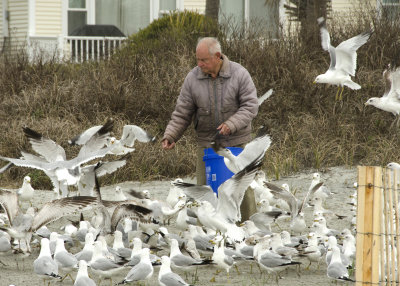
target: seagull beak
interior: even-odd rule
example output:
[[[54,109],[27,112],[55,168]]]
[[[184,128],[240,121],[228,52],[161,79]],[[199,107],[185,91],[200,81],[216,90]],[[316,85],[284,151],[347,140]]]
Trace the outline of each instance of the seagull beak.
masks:
[[[316,81],[314,79],[313,84],[316,84]]]

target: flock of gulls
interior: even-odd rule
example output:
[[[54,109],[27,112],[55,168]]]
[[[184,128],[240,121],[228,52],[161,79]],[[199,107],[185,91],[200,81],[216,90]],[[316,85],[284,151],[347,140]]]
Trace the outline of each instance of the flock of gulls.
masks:
[[[308,270],[313,262],[318,264],[327,263],[327,277],[339,281],[352,281],[348,270],[353,268],[355,253],[355,232],[356,190],[350,200],[352,218],[348,228],[338,230],[327,228],[327,218],[342,219],[343,217],[324,207],[332,192],[324,185],[318,172],[314,174],[307,192],[301,200],[292,193],[288,184],[276,185],[270,182],[260,167],[271,142],[270,135],[260,134],[245,146],[241,154],[235,156],[227,149],[214,145],[214,150],[223,157],[227,168],[235,174],[219,186],[218,197],[209,186],[199,186],[177,179],[172,181],[165,200],[153,198],[151,192],[130,190],[126,192],[116,187],[112,202],[103,198],[99,178],[124,166],[134,148],[135,141],[146,143],[155,141],[154,137],[137,125],[125,125],[120,140],[110,136],[114,121],[110,119],[103,125],[91,127],[67,143],[80,146],[80,151],[75,158],[67,159],[65,150],[57,143],[32,129],[24,126],[23,131],[30,143],[35,155],[22,150],[19,158],[0,157],[6,164],[0,171],[4,172],[14,166],[27,167],[41,170],[49,177],[53,185],[54,199],[43,203],[40,209],[32,204],[35,193],[28,176],[24,178],[22,186],[17,192],[10,190],[0,190],[0,204],[3,210],[0,217],[0,255],[23,257],[36,254],[35,247],[40,247],[40,251],[33,263],[33,272],[47,284],[71,279],[74,286],[85,286],[100,285],[104,279],[109,279],[111,285],[146,281],[154,275],[154,269],[158,268],[158,284],[165,286],[187,285],[187,274],[201,267],[215,268],[226,272],[228,281],[231,268],[246,264],[258,266],[259,270],[274,275],[277,284],[283,271],[295,271],[299,276],[302,268]],[[355,75],[357,49],[368,41],[371,32],[363,33],[341,43],[335,48],[330,43],[330,38],[324,19],[320,18],[319,22],[323,49],[329,52],[331,61],[328,71],[316,78],[314,82],[338,85],[336,99],[341,99],[344,85],[354,90],[361,87],[349,77]],[[400,71],[389,67],[384,73],[386,89],[382,98],[370,98],[366,103],[399,116],[400,107]],[[245,191],[250,188],[254,190],[258,211],[245,221],[241,219],[240,207]],[[63,226],[61,231],[51,226],[54,221],[70,217],[76,218]],[[313,216],[312,222],[306,220],[304,211],[311,207]],[[259,100],[260,104],[273,93],[271,89]],[[104,156],[112,154],[117,160],[103,161]],[[124,279],[115,282],[115,278],[123,272],[127,273]],[[0,261],[0,268],[8,267],[6,262]],[[71,188],[77,190],[77,194],[70,192]],[[309,261],[308,266],[303,265],[305,259]],[[391,162],[393,168],[400,167]]]

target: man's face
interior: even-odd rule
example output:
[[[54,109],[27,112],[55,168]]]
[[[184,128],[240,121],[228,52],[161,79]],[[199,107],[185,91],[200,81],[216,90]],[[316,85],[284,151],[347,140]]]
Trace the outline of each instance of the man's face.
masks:
[[[220,53],[215,53],[217,54],[211,55],[209,54],[208,47],[205,45],[199,45],[196,51],[196,55],[197,65],[201,68],[202,72],[209,74],[215,74],[217,71],[219,63],[220,55],[221,57]]]

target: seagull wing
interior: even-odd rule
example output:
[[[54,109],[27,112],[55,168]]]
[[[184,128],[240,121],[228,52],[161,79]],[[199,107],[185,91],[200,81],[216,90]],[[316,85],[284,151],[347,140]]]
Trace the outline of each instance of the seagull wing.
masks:
[[[0,204],[4,209],[8,217],[9,222],[11,226],[12,226],[14,218],[15,218],[17,214],[19,209],[18,206],[18,197],[16,193],[5,190],[0,190]]]
[[[267,99],[272,95],[273,91],[273,89],[269,89],[265,94],[259,97],[258,98],[258,102],[259,106]]]
[[[19,158],[22,159],[30,161],[33,161],[44,162],[44,163],[48,162],[45,158],[32,154],[28,153],[24,151],[21,151],[21,155],[23,155]]]
[[[81,212],[88,207],[97,205],[97,198],[88,196],[76,196],[74,197],[70,197],[54,200],[47,203],[43,205],[39,212],[34,216],[32,227],[32,231],[36,231],[38,229],[42,226],[46,224],[56,220],[62,217],[79,211]]]
[[[242,202],[245,192],[253,180],[255,175],[262,163],[263,157],[260,156],[239,172],[219,186],[218,191],[219,196],[216,211],[218,213],[228,221],[233,223],[241,220],[240,210],[240,206]]]
[[[29,140],[31,144],[33,150],[45,158],[48,162],[52,162],[61,160],[65,161],[66,157],[65,150],[59,145],[52,140],[45,137],[41,134],[27,127],[23,127],[23,132],[24,130],[25,135]]]
[[[188,198],[190,198],[196,201],[203,201],[205,200],[210,202],[214,208],[216,208],[218,199],[217,198],[211,187],[207,185],[199,185],[183,182],[173,182],[173,185],[178,187],[181,188]]]
[[[183,286],[188,285],[178,274],[171,272],[170,272],[160,275],[159,279],[160,283],[163,283],[160,285],[177,286]]]
[[[106,162],[102,162],[100,166],[96,169],[96,175],[99,177],[103,176],[107,174],[110,174],[114,172],[120,168],[126,165],[126,159],[123,159],[119,160]]]
[[[291,192],[284,189],[280,187],[268,182],[264,182],[264,185],[270,189],[271,193],[277,197],[282,199],[286,201],[290,207],[291,213],[292,218],[296,216],[298,213],[298,207],[297,200],[293,194]]]
[[[395,70],[392,70],[391,73],[391,85],[388,97],[392,97],[393,99],[400,100],[400,67]]]
[[[265,154],[271,143],[271,140],[269,135],[265,134],[258,137],[257,137],[247,144],[246,145],[243,150],[236,158],[237,165],[241,167],[240,169],[248,165],[252,162],[257,158],[263,158]]]
[[[339,69],[354,77],[355,73],[357,62],[357,52],[356,54],[357,49],[367,42],[370,36],[371,36],[371,32],[365,32],[361,34],[351,38],[339,44],[335,49],[336,53],[336,69]]]
[[[45,171],[52,170],[51,165],[51,163],[47,162],[32,160],[25,160],[21,159],[11,158],[0,156],[0,159],[12,163],[17,166],[33,168]]]
[[[330,41],[330,36],[326,26],[326,20],[322,17],[321,17],[317,19],[317,20],[320,27],[321,42],[322,48],[326,51],[328,51],[330,46],[331,46]]]
[[[137,140],[144,143],[150,142],[154,142],[155,141],[155,137],[150,134],[140,127],[136,125],[125,125],[123,128],[123,132],[120,141],[124,146],[133,147],[134,145],[135,140]]]
[[[68,141],[69,144],[72,145],[84,145],[94,134],[98,132],[98,130],[102,128],[102,125],[97,125],[99,126],[94,126],[86,130],[80,134],[69,140]]]
[[[384,70],[383,74],[383,78],[385,85],[385,91],[383,97],[384,97],[388,96],[392,88],[392,74],[389,66],[388,68]]]
[[[132,219],[140,222],[147,223],[152,222],[152,210],[151,210],[147,208],[136,204],[132,202],[126,201],[128,202],[121,203],[116,207],[112,215],[111,220],[111,230],[115,230],[117,225],[120,220],[126,217],[130,217]]]
[[[298,213],[302,212],[303,209],[305,205],[309,199],[315,192],[316,191],[323,185],[323,182],[321,182],[317,184],[312,188],[310,189],[309,190],[303,200],[299,208]]]
[[[330,35],[327,29],[325,18],[321,17],[317,19],[317,20],[320,27],[321,43],[322,47],[324,50],[329,52],[330,56],[330,65],[329,70],[331,70],[335,69],[336,63],[336,52],[335,47],[331,46],[330,37]]]
[[[93,134],[81,148],[77,157],[84,156],[98,150],[102,148],[106,145],[108,139],[111,131],[113,127],[114,123],[113,119],[109,118],[105,124],[94,134]]]

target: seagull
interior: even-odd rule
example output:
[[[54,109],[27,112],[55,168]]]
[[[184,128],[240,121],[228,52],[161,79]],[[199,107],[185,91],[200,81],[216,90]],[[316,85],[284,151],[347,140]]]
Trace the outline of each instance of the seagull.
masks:
[[[124,125],[121,139],[119,140],[114,137],[110,137],[107,141],[107,145],[114,147],[110,150],[110,154],[119,155],[123,155],[131,152],[135,150],[133,147],[136,140],[145,143],[150,142],[154,142],[156,138],[137,125]],[[87,143],[91,136],[100,130],[102,126],[93,126],[83,132],[67,142],[70,144],[73,145],[82,145]]]
[[[64,246],[64,241],[60,238],[58,238],[56,242],[56,247],[54,255],[54,260],[58,265],[59,269],[60,269],[66,272],[66,275],[61,280],[61,282],[68,276],[74,281],[70,273],[78,266],[78,261],[76,257],[72,254],[66,251],[65,247]]]
[[[225,234],[232,240],[240,241],[244,239],[245,231],[234,224],[241,220],[240,206],[244,196],[244,194],[250,184],[253,180],[256,172],[260,167],[264,155],[262,154],[258,157],[247,166],[239,172],[219,186],[218,191],[219,196],[217,202],[217,206],[215,207],[208,201],[200,201],[200,205],[197,209],[197,215],[198,219],[202,225],[207,227],[216,231],[218,230]],[[210,188],[207,192],[213,192]]]
[[[31,201],[32,199],[34,194],[34,190],[30,183],[31,183],[31,179],[30,176],[25,176],[23,180],[23,184],[22,186],[17,192],[19,203],[26,201],[30,202],[31,207],[32,205]]]
[[[395,162],[392,162],[388,163],[386,167],[390,169],[397,170],[399,169],[400,171],[400,164],[399,164]]]
[[[94,239],[93,234],[89,232],[89,233],[86,234],[85,239],[85,244],[83,248],[80,252],[76,253],[75,256],[78,261],[83,260],[87,262],[90,262],[92,258],[93,254],[94,244]]]
[[[263,251],[258,251],[257,256],[256,258],[260,266],[265,269],[270,273],[275,271],[276,277],[276,281],[278,285],[278,279],[280,278],[279,273],[281,271],[287,268],[288,266],[293,265],[298,265],[302,263],[294,261],[284,256],[282,256],[269,250],[270,249],[266,249]]]
[[[212,261],[216,263],[218,268],[220,268],[226,271],[228,279],[229,279],[229,272],[230,268],[234,265],[235,261],[234,261],[233,257],[230,256],[225,254],[225,247],[224,245],[225,241],[223,237],[222,236],[218,236],[212,241],[215,241],[214,249],[212,257]],[[211,278],[211,282],[215,281],[215,277]]]
[[[33,265],[35,274],[36,274],[44,280],[44,284],[46,280],[51,280],[57,278],[57,279],[61,279],[62,277],[58,275],[58,266],[56,262],[52,259],[49,246],[49,240],[46,238],[42,238],[41,241],[41,246],[40,253],[37,259],[34,260],[34,264]]]
[[[398,127],[400,118],[399,116],[400,112],[400,68],[395,69],[390,67],[390,64],[387,69],[383,73],[383,77],[385,84],[385,91],[382,97],[373,97],[369,99],[365,103],[365,105],[370,105],[375,107],[384,111],[391,112],[396,118],[392,125],[396,122],[396,126]]]
[[[82,146],[77,157],[67,160],[65,150],[59,145],[52,140],[45,137],[41,134],[27,127],[22,128],[29,139],[33,150],[43,157],[41,157],[24,152],[22,159],[11,158],[0,156],[0,159],[10,162],[17,166],[33,168],[44,171],[50,178],[54,186],[54,191],[57,192],[61,188],[63,197],[67,196],[68,189],[67,185],[76,185],[80,177],[80,166],[94,159],[104,157],[113,147],[104,147],[110,131],[113,125],[113,121],[108,121],[105,125]]]
[[[112,276],[118,273],[124,269],[120,265],[111,260],[107,258],[103,255],[103,249],[102,242],[100,241],[95,241],[94,243],[94,247],[92,259],[88,264],[91,268],[93,273],[97,274],[100,282],[102,278],[103,279],[110,279],[112,284]],[[101,283],[96,283],[99,284]]]
[[[325,18],[321,17],[317,19],[320,26],[321,39],[322,47],[324,50],[329,52],[331,61],[329,69],[323,74],[318,75],[315,79],[313,83],[323,83],[337,85],[338,89],[335,99],[341,101],[344,85],[354,90],[361,89],[360,85],[352,81],[350,76],[355,76],[357,57],[356,50],[366,43],[370,37],[372,32],[365,32],[340,43],[336,48],[331,45],[329,32],[326,27],[326,23]],[[340,87],[342,92],[339,93]]]
[[[146,280],[152,276],[154,270],[150,260],[150,250],[147,248],[143,248],[141,251],[141,257],[140,261],[137,265],[133,266],[124,279],[124,280],[117,284],[125,284],[131,282],[135,282],[139,281]]]
[[[214,143],[212,146],[215,152],[219,155],[224,157],[224,161],[226,166],[229,170],[235,174],[242,170],[257,158],[263,158],[265,154],[271,143],[270,135],[264,134],[257,137],[247,144],[245,146],[243,150],[239,155],[235,156],[230,150],[226,148],[222,148]]]
[[[87,263],[85,260],[81,260],[80,262],[79,260],[79,268],[74,285],[75,286],[96,286],[96,284],[90,277],[89,279],[87,268]]]
[[[175,183],[183,183],[183,180],[180,178],[174,179],[176,180],[171,181],[171,186],[169,189],[169,191],[166,200],[170,207],[174,207],[179,200],[179,197],[183,195],[184,193],[182,189],[179,186],[175,186]]]
[[[170,266],[171,262],[169,257],[167,256],[162,256],[161,259],[161,266],[159,272],[158,279],[159,285],[164,286],[185,286],[189,285],[177,274],[172,272]]]
[[[342,262],[341,256],[340,253],[340,249],[336,246],[332,246],[329,250],[333,251],[332,252],[332,258],[328,266],[327,271],[327,276],[330,278],[337,280],[346,281],[350,281],[354,282],[355,281],[351,279],[350,280],[348,271],[346,267]]]
[[[290,207],[291,217],[292,219],[290,225],[291,230],[296,233],[301,233],[305,231],[306,227],[304,216],[303,209],[310,196],[311,196],[321,187],[323,183],[316,184],[313,188],[308,191],[302,202],[300,206],[298,206],[297,200],[295,196],[291,192],[277,186],[271,183],[265,182],[264,184],[270,189],[272,194],[284,200],[288,203]]]
[[[9,237],[10,236],[2,235],[4,236],[0,236],[0,255],[3,255],[9,252],[12,248],[11,243]],[[5,266],[6,264],[1,261],[0,262],[0,263],[4,265]]]
[[[183,255],[180,250],[179,248],[178,241],[175,239],[171,239],[171,243],[170,258],[171,261],[173,266],[179,269],[188,270],[189,270],[191,266],[201,265],[210,263],[206,260],[197,260],[189,256]]]
[[[307,247],[303,249],[304,254],[308,259],[310,263],[309,264],[306,268],[306,270],[308,270],[313,262],[317,262],[319,268],[319,264],[323,253],[321,250],[321,248],[318,244],[318,238],[314,232],[310,232],[308,235],[308,242]]]
[[[100,177],[114,172],[118,169],[126,165],[127,158],[122,158],[122,159],[114,161],[103,162],[99,162],[95,164],[86,165],[83,167],[81,167],[81,172],[78,183],[78,190],[80,195],[94,196],[93,191],[95,184],[94,176]]]

